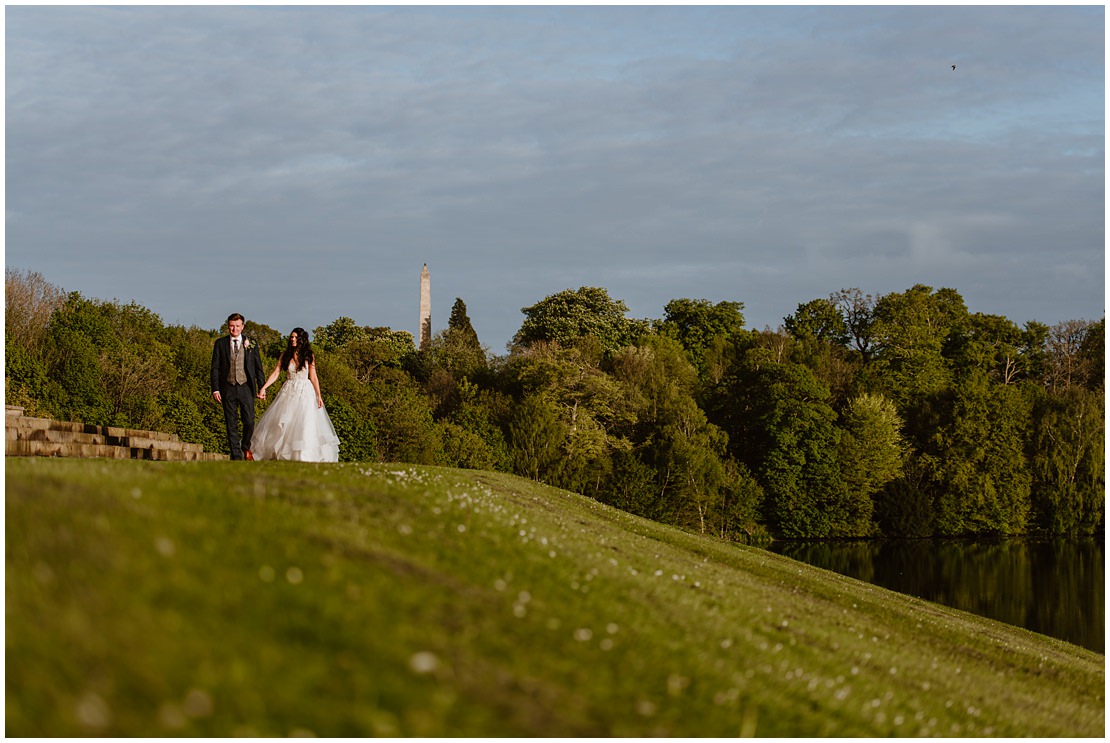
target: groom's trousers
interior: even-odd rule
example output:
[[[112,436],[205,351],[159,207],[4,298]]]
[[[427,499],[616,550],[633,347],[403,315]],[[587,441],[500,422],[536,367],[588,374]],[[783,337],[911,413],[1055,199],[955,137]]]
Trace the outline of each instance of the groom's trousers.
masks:
[[[228,442],[232,460],[244,460],[244,452],[250,449],[255,419],[255,399],[250,385],[225,383],[221,388],[221,395],[227,429]],[[242,435],[239,431],[240,418],[242,422]]]

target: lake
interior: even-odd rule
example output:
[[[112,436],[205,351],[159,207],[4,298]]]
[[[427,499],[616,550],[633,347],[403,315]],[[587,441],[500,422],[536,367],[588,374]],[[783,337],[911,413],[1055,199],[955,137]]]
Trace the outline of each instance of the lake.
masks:
[[[1097,538],[1063,540],[1011,539],[976,541],[947,539],[893,540],[785,541],[771,543],[769,551],[878,585],[889,589],[1019,626],[1104,653],[1105,617],[1103,540]]]

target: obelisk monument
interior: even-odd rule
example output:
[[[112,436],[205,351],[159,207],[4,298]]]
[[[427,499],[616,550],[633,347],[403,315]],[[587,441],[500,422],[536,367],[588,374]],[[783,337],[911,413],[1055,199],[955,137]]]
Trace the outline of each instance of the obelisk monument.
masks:
[[[424,348],[427,343],[431,340],[431,303],[430,276],[427,265],[425,262],[422,270],[420,280],[420,314],[419,337],[419,348]]]

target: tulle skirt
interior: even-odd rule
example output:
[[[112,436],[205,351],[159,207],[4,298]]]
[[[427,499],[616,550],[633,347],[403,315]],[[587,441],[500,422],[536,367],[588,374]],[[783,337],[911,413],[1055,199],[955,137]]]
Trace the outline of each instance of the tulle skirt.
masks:
[[[325,408],[317,407],[315,391],[310,381],[306,379],[292,379],[285,382],[277,396],[258,421],[253,432],[251,450],[256,460],[287,460],[311,462],[338,462],[339,439]]]

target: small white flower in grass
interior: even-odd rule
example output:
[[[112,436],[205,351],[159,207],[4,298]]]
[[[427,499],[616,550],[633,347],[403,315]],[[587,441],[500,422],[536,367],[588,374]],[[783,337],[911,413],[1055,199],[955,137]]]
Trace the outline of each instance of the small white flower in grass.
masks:
[[[460,533],[465,533],[467,529],[467,527],[463,524],[459,524],[457,527],[457,531]]]
[[[593,634],[591,629],[585,628],[580,628],[575,630],[573,635],[575,640],[582,642],[587,642],[592,639]]]
[[[436,655],[429,651],[420,651],[413,655],[409,661],[409,666],[414,672],[422,675],[431,673],[435,671],[439,668],[440,661]]]
[[[195,719],[211,716],[213,712],[214,706],[211,697],[206,691],[193,688],[186,695],[182,706],[184,713],[188,716]]]
[[[413,531],[412,527],[407,524],[401,524],[397,527],[397,531],[402,535],[405,536],[412,535]]]
[[[106,728],[111,724],[112,718],[111,710],[105,700],[95,693],[87,692],[79,700],[75,711],[78,722],[85,728],[96,730]]]
[[[523,618],[527,613],[527,608],[523,604],[517,603],[513,605],[513,615],[519,618]]]
[[[54,574],[51,568],[45,562],[37,562],[32,571],[33,575],[39,583],[48,584],[52,582],[54,577]]]
[[[653,716],[656,711],[656,705],[650,701],[646,700],[639,700],[636,707],[638,713],[643,716],[648,717]]]
[[[508,584],[502,579],[499,578],[494,581],[494,589],[500,592],[506,590]]]
[[[175,546],[172,540],[164,536],[160,536],[156,538],[155,543],[156,549],[161,556],[169,557],[173,556],[175,552]]]
[[[131,491],[131,496],[135,499],[140,499],[142,495],[142,491],[139,487],[134,487]]]
[[[286,579],[290,584],[295,585],[300,584],[303,580],[303,573],[299,567],[292,566],[286,570]]]
[[[683,692],[690,684],[690,678],[677,674],[670,674],[667,681],[668,690],[668,694],[672,696],[676,696]]]
[[[609,638],[603,638],[599,643],[599,648],[604,651],[610,651],[614,645],[613,639]]]
[[[164,703],[159,707],[158,720],[162,726],[171,729],[181,729],[188,723],[181,709],[178,705],[171,703]]]
[[[607,623],[606,631],[610,634],[616,634],[619,630],[619,626],[615,623]]]

